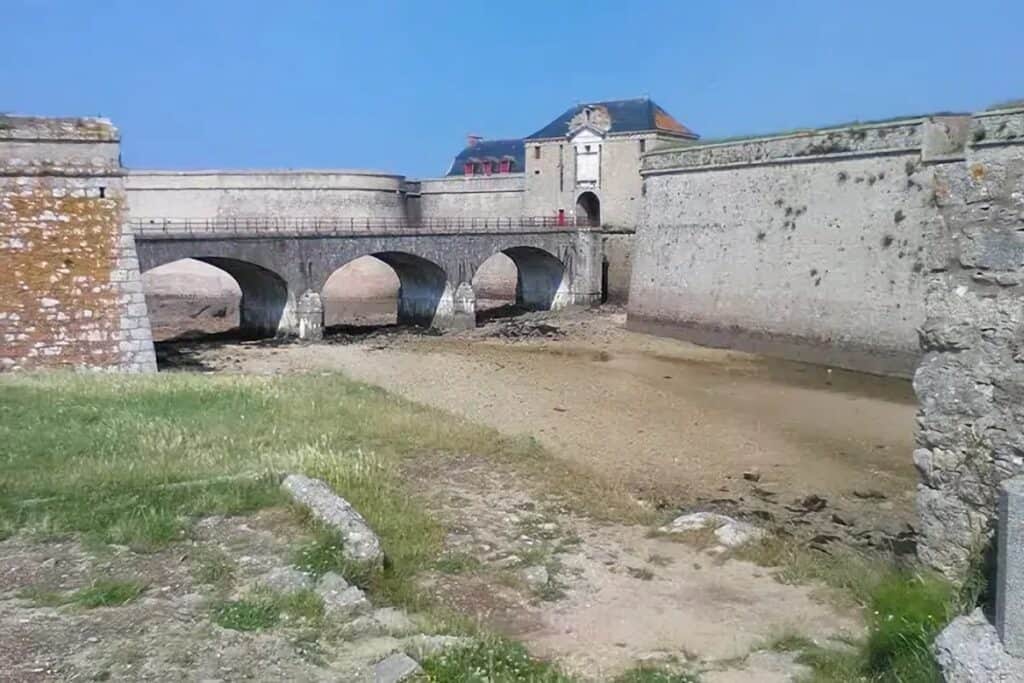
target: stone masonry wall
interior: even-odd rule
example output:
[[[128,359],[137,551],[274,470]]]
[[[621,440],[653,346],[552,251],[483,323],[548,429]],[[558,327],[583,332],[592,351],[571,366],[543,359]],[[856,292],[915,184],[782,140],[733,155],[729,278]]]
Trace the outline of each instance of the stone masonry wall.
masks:
[[[938,225],[932,193],[934,167],[928,159],[943,156],[949,144],[947,132],[963,144],[965,117],[906,120],[657,151],[644,157],[645,199],[635,245],[629,309],[629,326],[699,342],[877,373],[910,376],[920,356],[916,331],[924,319],[925,265],[921,256]]]
[[[99,119],[52,119],[21,117],[0,117],[0,370],[52,367],[120,369],[131,371],[154,371],[156,365],[132,233],[127,230],[123,173],[119,163],[119,133],[109,122]]]
[[[928,244],[927,294],[920,342],[925,355],[913,381],[920,401],[918,441],[914,459],[920,475],[917,500],[921,529],[919,552],[921,559],[955,579],[964,575],[974,556],[985,549],[994,531],[999,483],[1024,471],[1024,110],[983,113],[972,118],[966,160],[938,165],[936,172],[936,195],[942,228]]]

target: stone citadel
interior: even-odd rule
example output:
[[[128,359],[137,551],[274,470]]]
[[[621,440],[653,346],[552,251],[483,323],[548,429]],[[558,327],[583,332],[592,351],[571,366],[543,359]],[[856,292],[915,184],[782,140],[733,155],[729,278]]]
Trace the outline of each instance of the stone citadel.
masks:
[[[578,105],[523,141],[471,141],[444,178],[411,181],[397,175],[348,171],[246,171],[170,172],[127,171],[120,165],[118,131],[101,119],[0,118],[0,368],[64,367],[156,369],[141,271],[190,256],[230,272],[242,289],[242,326],[254,333],[316,338],[324,322],[320,291],[331,272],[359,255],[373,255],[391,267],[399,278],[399,320],[457,329],[475,324],[474,276],[492,254],[503,253],[516,267],[516,300],[527,308],[555,308],[624,295],[628,278],[628,325],[653,332],[858,370],[907,376],[913,372],[921,406],[916,463],[921,473],[922,558],[946,572],[962,572],[977,541],[991,530],[997,483],[1022,471],[1024,382],[1021,341],[1024,324],[1024,109],[1009,107],[969,114],[945,114],[717,142],[703,141],[648,99]]]

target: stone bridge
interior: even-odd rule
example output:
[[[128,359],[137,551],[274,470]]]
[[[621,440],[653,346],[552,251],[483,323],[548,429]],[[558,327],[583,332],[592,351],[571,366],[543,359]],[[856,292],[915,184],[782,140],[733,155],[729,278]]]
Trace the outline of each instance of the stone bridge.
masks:
[[[132,221],[140,271],[190,257],[227,271],[241,288],[240,321],[243,334],[250,336],[298,336],[307,340],[321,335],[324,317],[320,293],[331,274],[354,259],[370,254],[391,266],[399,278],[398,322],[448,329],[473,328],[476,316],[472,276],[487,259],[501,251],[517,265],[516,303],[528,309],[549,310],[601,301],[601,237],[585,225],[560,225],[548,219],[515,218],[499,219],[434,218],[411,222],[401,219],[333,218],[317,219],[225,218],[219,219],[145,219]]]

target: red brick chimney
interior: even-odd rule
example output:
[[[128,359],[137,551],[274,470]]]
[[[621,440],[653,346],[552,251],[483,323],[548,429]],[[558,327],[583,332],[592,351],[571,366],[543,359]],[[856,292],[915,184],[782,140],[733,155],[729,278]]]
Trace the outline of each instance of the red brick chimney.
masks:
[[[481,142],[483,138],[481,136],[473,134],[467,134],[467,147],[474,147]]]

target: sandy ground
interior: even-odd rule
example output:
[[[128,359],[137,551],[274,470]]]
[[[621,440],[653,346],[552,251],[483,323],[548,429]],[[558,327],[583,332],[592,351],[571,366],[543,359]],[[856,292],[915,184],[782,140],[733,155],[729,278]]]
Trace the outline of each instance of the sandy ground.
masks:
[[[827,552],[840,543],[905,554],[914,550],[912,440],[915,406],[909,382],[705,348],[626,331],[621,310],[605,309],[492,320],[471,332],[440,336],[392,328],[337,334],[316,345],[253,342],[179,343],[160,347],[164,369],[266,373],[337,371],[513,434],[536,437],[552,455],[620,485],[667,519],[681,512],[710,508],[744,518]],[[790,657],[763,649],[772,638],[795,632],[824,642],[861,632],[857,614],[836,607],[817,586],[782,586],[768,570],[732,559],[722,561],[702,550],[651,535],[648,527],[598,522],[572,515],[556,501],[538,499],[525,483],[489,464],[466,462],[456,467],[412,473],[431,509],[449,524],[448,551],[473,556],[480,569],[451,576],[426,577],[426,585],[446,602],[589,679],[602,680],[638,662],[684,662],[712,681],[787,681],[800,672]],[[524,589],[516,574],[527,561],[540,562],[551,574],[550,595],[539,597]]]
[[[248,344],[192,348],[186,352],[211,368],[266,373],[335,369],[412,399],[449,410],[508,433],[533,435],[556,456],[569,459],[622,483],[637,496],[663,508],[684,508],[703,503],[759,510],[775,519],[826,517],[838,532],[865,532],[870,541],[883,542],[880,535],[912,537],[914,474],[911,458],[915,403],[909,382],[700,347],[625,331],[623,313],[604,311],[552,317],[532,316],[521,334],[502,319],[469,333],[439,337],[394,333],[366,337],[336,337],[333,342],[313,346]]]

